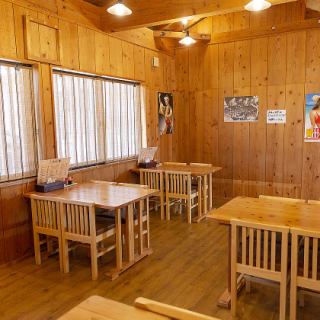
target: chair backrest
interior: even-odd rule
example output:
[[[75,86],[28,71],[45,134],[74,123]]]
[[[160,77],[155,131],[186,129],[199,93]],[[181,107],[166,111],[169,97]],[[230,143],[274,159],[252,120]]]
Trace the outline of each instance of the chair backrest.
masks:
[[[170,197],[175,196],[179,198],[185,198],[189,195],[191,195],[191,173],[189,172],[175,171],[166,171],[165,174],[165,178],[166,192]]]
[[[60,230],[60,221],[59,202],[53,199],[49,200],[41,196],[31,195],[31,203],[32,213],[33,227],[38,228],[47,229],[47,231],[52,230],[56,230],[56,231]]]
[[[186,166],[187,164],[188,163],[180,162],[165,162],[162,164],[169,166]]]
[[[212,164],[202,163],[190,163],[191,166],[206,167],[212,167]]]
[[[320,200],[308,200],[308,204],[320,205]]]
[[[140,184],[143,185],[147,185],[149,188],[154,189],[161,191],[163,190],[163,172],[159,170],[145,169],[140,169]]]
[[[298,228],[291,228],[290,230],[292,237],[292,246],[291,250],[292,254],[291,259],[292,269],[292,273],[291,277],[296,279],[297,286],[317,291],[320,291],[320,278],[318,273],[320,266],[319,251],[319,247],[320,231],[311,231],[305,230]]]
[[[238,272],[258,277],[276,281],[280,281],[280,274],[286,271],[287,266],[288,244],[289,227],[272,226],[264,224],[244,222],[244,221],[233,219],[235,220],[231,220],[232,236],[231,238],[232,262],[236,264],[237,273]],[[281,257],[279,263],[276,263],[277,257]]]
[[[94,204],[90,203],[86,203],[78,201],[66,201],[64,200],[60,202],[61,222],[62,232],[66,234],[66,238],[72,240],[85,242],[89,242],[91,237],[96,237],[96,224],[95,209]]]
[[[117,182],[113,182],[101,180],[91,180],[91,182],[99,184],[115,185],[117,184]]]
[[[259,199],[266,199],[280,201],[290,203],[306,203],[306,200],[302,199],[289,198],[283,197],[271,196],[263,195],[259,195]]]
[[[121,186],[129,187],[138,188],[142,188],[144,189],[149,187],[145,184],[141,184],[129,183],[119,183],[116,185]]]
[[[134,305],[137,309],[138,308],[161,315],[165,316],[172,319],[183,320],[218,320],[217,318],[209,317],[211,316],[204,315],[184,309],[176,307],[171,305],[160,303],[156,301],[140,297],[135,300]]]

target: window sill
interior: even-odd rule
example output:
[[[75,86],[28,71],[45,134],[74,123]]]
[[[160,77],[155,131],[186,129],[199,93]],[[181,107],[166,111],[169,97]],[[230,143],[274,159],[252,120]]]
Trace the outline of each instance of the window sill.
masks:
[[[103,168],[116,165],[119,165],[131,162],[137,162],[138,158],[139,157],[133,157],[131,158],[107,162],[108,163],[98,164],[94,165],[80,168],[72,169],[72,167],[69,171],[69,173],[77,173],[85,171],[93,170],[99,168]]]
[[[114,161],[102,164],[93,165],[93,166],[75,169],[74,170],[70,169],[69,172],[70,174],[93,170],[96,169],[103,168],[116,165],[119,165],[132,162],[137,162],[138,157],[132,157],[134,158],[130,158],[122,160]],[[7,188],[12,186],[16,186],[21,185],[32,183],[36,183],[37,179],[36,177],[31,177],[29,178],[25,178],[17,180],[8,181],[2,182],[0,184],[0,189]]]

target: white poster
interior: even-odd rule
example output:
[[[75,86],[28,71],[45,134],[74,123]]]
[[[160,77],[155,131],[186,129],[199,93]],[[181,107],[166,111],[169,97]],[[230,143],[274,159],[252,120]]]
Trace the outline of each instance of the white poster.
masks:
[[[270,124],[285,124],[286,122],[286,110],[267,110],[267,123]]]

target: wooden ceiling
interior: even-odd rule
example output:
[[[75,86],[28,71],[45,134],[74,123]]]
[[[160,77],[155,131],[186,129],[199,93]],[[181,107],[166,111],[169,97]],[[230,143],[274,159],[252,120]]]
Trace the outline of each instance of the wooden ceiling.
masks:
[[[249,3],[249,0],[124,0],[124,2],[133,12],[132,16],[121,17],[113,16],[105,12],[107,8],[116,2],[116,0],[82,0],[95,5],[100,8],[103,28],[108,31],[118,31],[144,27],[150,27],[162,25],[168,25],[180,20],[184,17],[192,17],[196,19],[204,17],[233,12],[242,11],[245,4]],[[292,2],[296,0],[269,0],[273,5],[283,3]]]

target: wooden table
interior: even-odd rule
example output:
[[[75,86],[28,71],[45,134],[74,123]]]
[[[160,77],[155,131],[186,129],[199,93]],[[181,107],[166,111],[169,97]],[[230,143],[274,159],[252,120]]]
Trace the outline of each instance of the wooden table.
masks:
[[[97,296],[92,296],[81,303],[59,318],[59,320],[87,320],[92,319],[101,320],[169,320],[169,318],[164,316],[160,315],[131,306]]]
[[[210,166],[182,165],[169,165],[161,164],[154,169],[160,170],[164,172],[167,171],[171,171],[190,172],[193,177],[199,178],[199,186],[198,190],[199,194],[199,199],[198,216],[192,221],[199,222],[205,218],[206,218],[208,211],[212,209],[213,205],[213,193],[212,189],[213,177],[213,173],[220,171],[223,168],[219,167]],[[136,168],[131,170],[131,171],[139,174],[139,168]],[[207,205],[207,190],[205,186],[208,184],[208,194],[209,192],[208,198],[209,202]],[[203,191],[204,193],[202,197],[202,183],[204,186]],[[202,206],[202,199],[203,197],[203,209]]]
[[[149,217],[149,207],[148,203],[149,197],[157,193],[157,190],[146,188],[140,188],[113,184],[93,182],[89,182],[87,183],[79,184],[68,188],[52,191],[47,193],[31,192],[24,195],[29,198],[31,194],[37,195],[49,199],[56,199],[72,201],[81,201],[90,203],[94,203],[96,208],[115,210],[116,214],[120,215],[120,209],[126,207],[128,208],[128,218],[126,222],[126,231],[128,235],[127,252],[127,257],[128,261],[124,262],[122,255],[123,250],[122,246],[121,231],[121,219],[116,219],[116,268],[107,274],[112,280],[116,278],[123,272],[129,268],[134,264],[146,256],[152,253],[151,247],[143,248],[136,255],[134,249],[134,227],[133,204],[138,202],[140,206],[143,206],[143,201],[146,200],[147,204],[146,208],[147,212],[147,217]]]
[[[231,234],[230,221],[233,219],[238,219],[248,222],[269,224],[283,226],[305,228],[309,230],[320,230],[320,205],[301,203],[290,203],[279,200],[264,199],[245,197],[237,197],[219,208],[211,211],[207,216],[209,218],[229,226],[229,249],[230,249],[231,239]],[[231,272],[230,263],[230,250],[229,251],[228,272],[229,272],[228,283],[228,289],[223,293],[218,302],[218,306],[230,308],[230,276]]]

